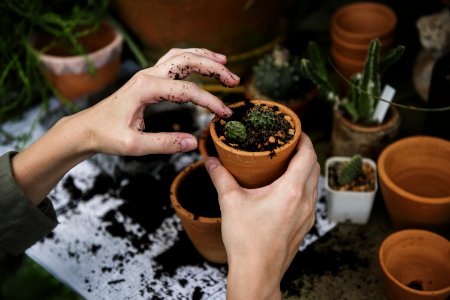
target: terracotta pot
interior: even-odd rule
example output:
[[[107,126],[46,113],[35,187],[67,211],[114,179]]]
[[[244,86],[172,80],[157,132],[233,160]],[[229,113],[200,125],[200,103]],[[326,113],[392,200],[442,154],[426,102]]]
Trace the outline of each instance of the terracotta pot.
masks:
[[[397,135],[400,124],[400,116],[398,112],[394,107],[390,106],[384,122],[380,125],[368,126],[359,125],[352,122],[343,116],[341,111],[336,109],[333,112],[333,121],[331,139],[330,152],[332,156],[351,156],[358,153],[365,157],[366,157],[376,160],[381,152],[388,144],[394,140]]]
[[[420,228],[450,233],[450,141],[438,138],[425,136],[414,136],[399,140],[385,148],[382,152],[378,160],[379,177],[382,194],[392,221],[396,228]]]
[[[368,45],[371,40],[377,37],[381,40],[390,39],[393,37],[397,22],[397,18],[395,12],[389,7],[381,3],[369,2],[356,2],[341,7],[333,14],[331,22],[331,31],[337,36],[348,43],[364,45]]]
[[[332,46],[338,54],[349,59],[358,60],[364,62],[366,58],[369,44],[361,44],[351,43],[346,41],[342,39],[334,33],[332,31],[331,36],[332,42]],[[380,52],[382,56],[391,46],[393,41],[393,37],[390,37],[380,41],[381,46],[381,50]]]
[[[227,262],[227,254],[222,240],[221,229],[221,217],[208,217],[196,215],[182,206],[180,197],[188,197],[192,196],[192,198],[188,198],[183,201],[198,201],[197,197],[201,197],[201,191],[192,191],[192,195],[180,194],[180,188],[184,181],[196,171],[203,167],[204,170],[204,161],[200,160],[188,166],[178,174],[172,183],[170,191],[170,197],[172,205],[181,221],[183,227],[194,246],[201,255],[207,260],[214,263],[218,263],[222,264]],[[217,196],[209,200],[218,202]],[[204,184],[213,185],[210,180]]]
[[[213,140],[221,162],[242,186],[248,188],[255,188],[264,186],[270,184],[284,173],[289,163],[291,157],[294,151],[300,136],[301,130],[301,125],[300,120],[296,113],[284,105],[272,101],[264,100],[251,100],[251,102],[257,104],[259,103],[271,106],[277,106],[284,113],[290,116],[294,122],[295,132],[292,140],[279,148],[275,149],[274,154],[270,151],[250,152],[240,150],[230,147],[220,140],[215,129],[215,123],[220,119],[216,116],[210,124],[210,133]],[[232,108],[244,105],[244,101],[229,105]]]
[[[285,32],[284,16],[289,1],[276,2],[268,1],[261,1],[243,2],[238,0],[224,1],[212,1],[204,0],[190,1],[186,0],[180,1],[136,0],[131,1],[121,0],[114,0],[112,4],[119,17],[141,41],[147,49],[150,56],[156,59],[172,48],[203,47],[229,56],[229,61],[234,65],[230,67],[235,72],[234,66],[238,67],[242,66],[245,61],[262,51],[258,57],[271,51],[273,47],[272,42]],[[267,45],[271,45],[270,49],[264,49]],[[251,66],[246,64],[248,72]],[[235,65],[235,61],[241,63]],[[242,77],[243,73],[238,73]]]
[[[326,193],[325,195],[328,207],[328,217],[330,221],[341,223],[366,224],[369,219],[376,193],[378,189],[378,186],[376,178],[376,165],[374,161],[367,158],[363,158],[363,162],[370,165],[373,168],[375,176],[374,189],[371,191],[342,191],[331,188],[329,182],[329,169],[331,165],[337,162],[344,162],[349,161],[352,157],[329,157],[325,163],[325,189]]]
[[[450,242],[443,237],[434,233],[423,230],[403,230],[394,233],[387,237],[381,244],[378,255],[380,265],[384,279],[384,283],[385,289],[388,299],[397,300],[442,300],[449,299],[450,293]]]
[[[109,24],[103,22],[97,32],[80,39],[81,45],[89,52],[86,57],[79,55],[73,56],[65,49],[61,47],[51,49],[47,52],[38,54],[40,59],[45,67],[45,74],[48,79],[55,87],[63,97],[72,100],[97,92],[114,83],[118,76],[120,65],[123,40],[122,36]],[[33,43],[35,48],[39,50],[45,47],[51,41],[51,37],[36,36]],[[88,71],[88,61],[92,62],[96,69],[95,75],[91,75]]]
[[[210,133],[210,129],[208,125],[201,133],[198,139],[198,149],[200,154],[202,158],[206,158],[212,156],[217,157],[218,155],[213,141]]]

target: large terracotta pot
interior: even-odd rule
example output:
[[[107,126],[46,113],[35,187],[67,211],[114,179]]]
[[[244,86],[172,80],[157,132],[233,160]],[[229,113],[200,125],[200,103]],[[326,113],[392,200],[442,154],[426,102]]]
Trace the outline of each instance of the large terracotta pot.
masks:
[[[185,0],[177,1],[145,0],[115,0],[112,5],[120,18],[142,42],[147,49],[151,57],[158,58],[172,48],[204,47],[228,56],[228,67],[242,77],[244,70],[238,71],[234,68],[240,68],[250,59],[256,59],[272,50],[276,42],[280,41],[279,37],[284,31],[283,21],[286,8],[290,1],[241,1],[237,0],[221,1],[198,0],[194,1]],[[250,71],[248,63],[246,71]]]
[[[331,137],[331,147],[330,151],[332,156],[350,156],[357,154],[376,160],[381,151],[390,143],[394,140],[397,135],[400,124],[400,116],[397,110],[391,106],[388,111],[385,121],[381,125],[368,126],[364,126],[356,124],[344,117],[341,111],[335,109],[333,113],[333,121]]]
[[[191,202],[208,201],[213,201],[218,202],[217,194],[210,199],[199,199],[205,195],[201,190],[190,190],[188,194],[185,187],[184,190],[182,186],[196,171],[206,171],[203,160],[200,160],[184,168],[177,176],[172,183],[170,191],[170,197],[172,205],[181,221],[183,227],[188,236],[199,253],[207,260],[214,263],[218,263],[222,264],[227,262],[227,254],[222,240],[221,229],[221,217],[207,217],[197,214],[187,209],[190,205],[187,201]],[[200,184],[207,185],[209,189],[214,189],[214,186],[206,173],[202,178],[206,181]],[[180,197],[184,197],[183,201]]]
[[[273,151],[249,152],[236,149],[229,146],[222,142],[217,134],[215,127],[215,123],[220,119],[216,116],[210,124],[210,133],[216,148],[220,161],[243,187],[250,188],[258,188],[270,184],[284,173],[287,168],[291,157],[294,151],[300,136],[301,130],[301,123],[299,118],[296,113],[287,107],[276,102],[265,100],[251,100],[252,103],[259,104],[264,104],[270,106],[276,106],[284,113],[291,117],[294,123],[295,131],[294,135],[291,141]],[[230,105],[230,109],[244,105],[243,101]]]
[[[85,96],[97,92],[114,83],[118,77],[120,65],[123,40],[121,34],[105,21],[97,31],[89,35],[82,37],[79,41],[86,51],[88,52],[86,56],[78,55],[72,55],[69,48],[57,47],[52,48],[47,52],[38,54],[40,59],[45,67],[45,75],[63,97],[70,100],[75,100],[81,96]],[[42,49],[53,39],[48,36],[36,36],[33,42],[34,46],[37,50]],[[95,68],[95,74],[89,74],[88,69],[88,63],[92,63]]]
[[[387,237],[382,243],[379,250],[379,262],[384,278],[384,284],[386,293],[389,300],[444,300],[449,299],[450,295],[450,242],[443,237],[434,233],[423,230],[403,230],[394,233]]]
[[[385,148],[378,159],[380,186],[386,206],[394,226],[399,229],[404,228],[420,228],[450,233],[450,141],[438,138],[425,136],[414,136],[399,140]]]

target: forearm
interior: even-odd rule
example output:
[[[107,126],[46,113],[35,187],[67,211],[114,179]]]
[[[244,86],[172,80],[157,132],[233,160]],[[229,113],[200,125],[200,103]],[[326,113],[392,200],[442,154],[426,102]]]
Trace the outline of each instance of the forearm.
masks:
[[[13,176],[27,197],[37,206],[49,193],[63,176],[67,172],[73,167],[93,154],[88,150],[88,136],[85,124],[76,121],[76,115],[61,119],[58,123],[43,136],[27,148],[15,156],[12,161]]]
[[[261,263],[253,262],[251,260],[246,260],[241,263],[230,261],[227,282],[227,300],[246,299],[246,300],[259,299],[268,299],[272,300],[277,299],[281,299],[280,280],[277,272],[269,268],[271,267],[263,267],[266,265],[270,265],[270,262]]]

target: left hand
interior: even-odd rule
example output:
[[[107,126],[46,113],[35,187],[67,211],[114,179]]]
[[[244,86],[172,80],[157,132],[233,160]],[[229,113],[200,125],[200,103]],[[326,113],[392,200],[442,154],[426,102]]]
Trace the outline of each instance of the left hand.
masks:
[[[218,115],[226,117],[232,114],[231,110],[220,100],[215,96],[198,87],[195,83],[181,80],[193,72],[199,73],[206,76],[214,76],[223,84],[231,87],[239,84],[239,78],[225,67],[226,57],[205,49],[172,49],[165,55],[152,67],[138,72],[120,89],[102,102],[74,116],[78,119],[77,123],[88,125],[87,135],[89,143],[88,147],[90,151],[122,155],[139,155],[161,153],[170,153],[194,150],[197,146],[197,139],[190,134],[178,132],[164,133],[151,133],[143,132],[144,126],[143,114],[145,107],[163,101],[169,101],[178,103],[191,102],[207,108]]]

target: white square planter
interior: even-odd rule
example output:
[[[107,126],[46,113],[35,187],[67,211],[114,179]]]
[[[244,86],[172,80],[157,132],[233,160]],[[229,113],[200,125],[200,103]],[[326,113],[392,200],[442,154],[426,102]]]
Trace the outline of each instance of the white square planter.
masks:
[[[325,181],[326,197],[328,208],[328,220],[340,223],[344,223],[348,222],[356,224],[364,224],[368,221],[372,208],[374,199],[378,188],[376,163],[372,160],[367,158],[363,158],[363,162],[368,163],[374,168],[374,190],[369,192],[339,191],[330,188],[328,180],[328,172],[329,166],[336,162],[349,161],[351,157],[345,157],[335,156],[327,159],[325,166]]]

